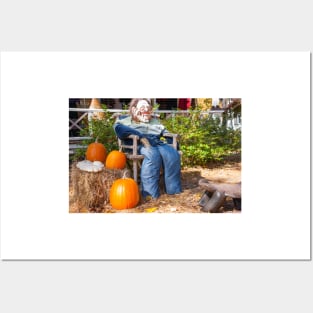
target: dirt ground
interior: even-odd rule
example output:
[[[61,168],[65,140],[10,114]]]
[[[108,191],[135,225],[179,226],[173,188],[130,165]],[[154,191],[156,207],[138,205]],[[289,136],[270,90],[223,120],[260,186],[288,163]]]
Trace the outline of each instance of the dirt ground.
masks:
[[[77,203],[73,200],[73,188],[70,184],[69,195],[69,213],[86,213],[90,212],[105,213],[187,213],[194,213],[209,214],[201,211],[201,208],[198,203],[204,191],[203,188],[199,187],[198,183],[201,178],[205,178],[215,182],[232,183],[236,183],[241,181],[241,161],[230,161],[220,165],[212,165],[206,168],[201,167],[184,169],[182,171],[182,185],[183,191],[181,194],[173,195],[168,195],[164,193],[162,186],[161,187],[161,194],[160,198],[151,200],[145,202],[141,200],[139,204],[136,208],[123,210],[115,210],[108,204],[101,208],[94,209],[83,207],[78,207]],[[219,213],[240,213],[241,211],[235,209],[231,198],[227,198],[224,204],[220,209]]]

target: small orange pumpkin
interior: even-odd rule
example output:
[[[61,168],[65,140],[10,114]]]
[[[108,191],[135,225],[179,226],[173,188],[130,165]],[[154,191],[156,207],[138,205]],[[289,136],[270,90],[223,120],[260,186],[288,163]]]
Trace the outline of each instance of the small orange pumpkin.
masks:
[[[134,208],[139,202],[140,199],[139,190],[137,183],[131,178],[123,178],[115,180],[110,190],[110,194],[109,197],[111,206],[115,209],[121,210],[126,209]]]
[[[89,144],[87,148],[86,155],[86,159],[93,162],[95,161],[99,161],[103,163],[104,165],[106,158],[106,154],[107,154],[105,146],[101,143],[98,143],[96,139],[96,142]]]
[[[113,169],[124,169],[126,165],[126,155],[122,152],[116,150],[112,150],[107,156],[106,161],[106,168]]]

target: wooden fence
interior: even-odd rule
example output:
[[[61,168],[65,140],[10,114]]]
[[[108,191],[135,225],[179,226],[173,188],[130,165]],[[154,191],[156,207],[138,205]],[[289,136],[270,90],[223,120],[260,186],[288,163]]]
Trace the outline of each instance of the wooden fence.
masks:
[[[91,139],[91,137],[83,137],[79,136],[79,132],[85,127],[83,121],[90,121],[93,114],[100,112],[105,112],[127,114],[129,110],[113,109],[109,109],[105,110],[101,109],[77,108],[69,108],[69,154],[73,154],[75,149],[82,148],[87,148],[82,144],[82,140]],[[226,123],[227,127],[234,129],[241,129],[241,115],[239,114],[235,116],[232,112],[228,112],[227,121]],[[186,115],[190,114],[190,111],[178,110],[157,110],[153,112],[158,115],[165,114],[167,118],[173,118],[177,115],[181,114]],[[222,124],[223,120],[223,116],[224,110],[212,110],[208,111],[201,111],[200,113],[203,117],[207,116],[211,116],[214,118],[219,118]],[[75,114],[72,112],[78,112]]]

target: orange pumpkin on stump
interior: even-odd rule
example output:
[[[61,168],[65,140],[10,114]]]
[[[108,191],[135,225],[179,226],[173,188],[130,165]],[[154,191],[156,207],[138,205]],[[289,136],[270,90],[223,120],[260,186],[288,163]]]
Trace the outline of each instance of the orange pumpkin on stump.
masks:
[[[98,143],[97,140],[95,142],[88,145],[86,153],[86,159],[93,162],[95,161],[99,161],[103,163],[104,165],[106,158],[107,153],[105,147],[102,143]]]
[[[122,152],[116,150],[112,150],[108,155],[106,159],[106,168],[113,169],[124,169],[126,165],[126,155]]]
[[[122,178],[114,181],[110,190],[110,194],[109,197],[111,206],[115,209],[121,210],[126,209],[134,208],[139,202],[140,198],[139,189],[137,183],[131,178]]]

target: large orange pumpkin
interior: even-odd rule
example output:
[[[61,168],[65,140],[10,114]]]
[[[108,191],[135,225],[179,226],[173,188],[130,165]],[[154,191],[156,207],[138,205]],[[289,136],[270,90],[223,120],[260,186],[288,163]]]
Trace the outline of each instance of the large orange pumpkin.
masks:
[[[112,150],[108,155],[106,159],[106,168],[113,169],[124,169],[126,165],[126,155],[122,152],[116,150]]]
[[[107,154],[105,146],[103,144],[99,143],[96,140],[96,142],[89,144],[87,148],[86,155],[86,159],[93,162],[94,161],[99,161],[103,163],[103,164],[105,163],[106,155]]]
[[[131,178],[123,178],[115,180],[110,190],[110,196],[109,194],[110,202],[111,206],[115,209],[119,209],[120,210],[133,208],[138,204],[140,199],[139,190],[137,183]]]

